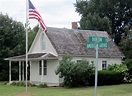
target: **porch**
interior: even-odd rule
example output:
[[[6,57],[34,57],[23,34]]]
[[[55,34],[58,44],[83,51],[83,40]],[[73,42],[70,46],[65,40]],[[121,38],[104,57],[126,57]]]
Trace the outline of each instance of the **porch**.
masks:
[[[28,54],[28,64],[25,63],[26,59],[25,61],[26,56],[24,55],[12,57],[6,58],[4,59],[9,61],[9,83],[11,83],[15,80],[12,80],[12,74],[13,76],[11,69],[12,71],[12,62],[18,62],[19,66],[18,68],[19,72],[19,79],[18,81],[20,82],[24,82],[25,81],[26,73],[25,75],[26,71],[26,66],[28,70],[27,69],[28,80],[30,83],[34,83],[38,84],[43,83],[47,83],[43,81],[45,80],[44,79],[45,75],[44,70],[42,70],[43,67],[44,69],[45,63],[45,61],[48,60],[57,60],[58,58],[58,57],[50,53],[36,53],[32,54]],[[35,66],[34,62],[36,61],[40,63],[39,65],[41,69],[39,70],[39,77],[41,78],[39,78],[36,76],[39,80],[37,81],[33,80],[33,74],[35,78],[35,70],[33,68],[34,64]],[[32,74],[32,78],[31,76]]]

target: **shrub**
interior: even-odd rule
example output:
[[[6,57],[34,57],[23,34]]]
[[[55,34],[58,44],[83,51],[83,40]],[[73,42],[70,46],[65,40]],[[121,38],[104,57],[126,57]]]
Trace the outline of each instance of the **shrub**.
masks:
[[[108,85],[121,84],[123,81],[123,77],[121,72],[111,71],[105,70],[101,70],[103,71],[98,71],[98,85]]]
[[[9,85],[16,85],[16,82],[13,82]]]
[[[38,88],[47,88],[48,87],[47,84],[40,84],[39,83]]]
[[[122,73],[114,71],[105,70],[102,70],[98,71],[98,84],[99,86],[104,85],[110,85],[121,84],[123,82],[123,78]],[[91,75],[89,80],[89,84],[90,86],[94,86],[95,82],[95,75]]]
[[[3,82],[5,86],[6,85],[9,83],[6,81]]]
[[[108,66],[108,70],[114,71],[122,73],[122,77],[123,76],[125,81],[127,81],[129,77],[128,69],[126,65],[124,64],[113,64]]]
[[[22,86],[24,86],[25,88],[26,84],[25,82],[12,82],[11,85]],[[36,85],[31,83],[27,82],[27,86],[32,87],[36,87]]]
[[[132,58],[131,60],[127,60],[124,62],[126,65],[128,69],[129,77],[129,79],[132,79]]]
[[[82,60],[81,62],[77,63],[71,61],[72,59],[72,57],[68,55],[64,55],[66,56],[63,56],[62,60],[60,61],[60,65],[59,65],[57,70],[56,73],[57,74],[59,74],[61,78],[63,77],[64,79],[64,83],[63,81],[64,86],[73,87],[84,86],[88,85],[89,82],[88,79],[94,72],[94,68],[92,64],[91,66],[86,60]]]
[[[31,87],[36,87],[38,85],[32,84]]]
[[[26,85],[25,82],[17,82],[16,85],[19,86],[25,86]]]

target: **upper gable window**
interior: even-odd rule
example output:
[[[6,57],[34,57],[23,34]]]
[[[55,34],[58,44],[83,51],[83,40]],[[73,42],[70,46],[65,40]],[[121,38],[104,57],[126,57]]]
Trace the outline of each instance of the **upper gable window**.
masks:
[[[42,39],[41,44],[42,50],[45,50],[46,48],[46,43],[45,36],[46,35],[42,34],[42,37],[41,41]]]

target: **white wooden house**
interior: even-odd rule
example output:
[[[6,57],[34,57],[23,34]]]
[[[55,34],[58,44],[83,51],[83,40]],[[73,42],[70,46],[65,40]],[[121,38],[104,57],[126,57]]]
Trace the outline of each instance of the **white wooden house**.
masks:
[[[101,70],[107,69],[107,68],[109,64],[113,64],[115,63],[120,64],[122,63],[122,59],[124,56],[123,54],[115,44],[108,34],[107,32],[103,31],[82,30],[73,29],[59,28],[54,28],[48,27],[47,30],[49,31],[45,32],[44,32],[40,29],[37,34],[29,50],[28,54],[28,58],[30,65],[30,76],[29,81],[32,83],[38,84],[41,83],[46,83],[50,86],[58,86],[61,82],[62,84],[62,79],[57,75],[55,73],[55,69],[56,71],[58,64],[59,66],[59,62],[64,54],[69,54],[73,56],[73,61],[77,62],[79,59],[79,61],[83,59],[88,60],[90,64],[91,63],[95,63],[95,49],[87,49],[86,46],[86,42],[88,41],[88,37],[91,36],[102,36],[106,38],[106,40],[109,44],[109,48],[107,49],[99,49],[98,69]],[[9,60],[9,74],[10,72],[9,78],[9,82],[11,82],[11,62],[19,61],[19,81],[23,81],[24,79],[24,70],[23,66],[25,61],[25,55],[20,55],[22,56],[16,56],[7,58],[4,60]]]

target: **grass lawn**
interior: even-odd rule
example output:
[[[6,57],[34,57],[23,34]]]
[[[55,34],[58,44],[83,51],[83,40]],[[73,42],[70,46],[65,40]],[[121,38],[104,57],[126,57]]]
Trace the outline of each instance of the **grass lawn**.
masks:
[[[25,89],[25,87],[21,87],[9,85],[5,85],[2,83],[0,83],[0,96],[93,96],[94,91],[94,87],[80,88],[56,88],[58,87],[52,88],[34,88],[32,87],[28,88],[28,92],[26,94]],[[99,86],[98,89],[98,96],[132,96],[132,84],[123,84],[121,85],[104,86]]]

